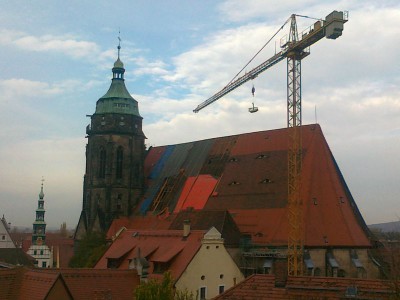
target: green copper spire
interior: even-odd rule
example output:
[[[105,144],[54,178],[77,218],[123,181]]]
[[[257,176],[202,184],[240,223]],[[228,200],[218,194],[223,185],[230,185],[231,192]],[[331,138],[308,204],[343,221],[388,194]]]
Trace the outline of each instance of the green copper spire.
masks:
[[[33,223],[32,245],[40,245],[45,244],[46,232],[46,223],[44,219],[45,214],[44,203],[44,198],[43,185],[44,179],[42,178],[41,190],[40,191],[39,195],[38,206],[36,210],[36,217],[34,222]]]
[[[120,58],[120,51],[121,47],[120,44],[121,40],[118,36],[119,41],[118,48],[118,57],[114,64],[114,67],[112,68],[113,76],[111,85],[109,89],[106,94],[97,101],[96,108],[96,114],[100,114],[115,113],[135,115],[140,117],[138,107],[138,103],[130,94],[126,88],[124,81],[124,75],[125,71],[124,66]]]

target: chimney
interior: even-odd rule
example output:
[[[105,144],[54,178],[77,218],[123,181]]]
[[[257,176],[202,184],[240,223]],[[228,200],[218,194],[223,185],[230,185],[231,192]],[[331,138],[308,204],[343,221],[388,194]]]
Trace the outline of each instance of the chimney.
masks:
[[[184,220],[183,223],[183,237],[185,238],[189,236],[190,232],[190,220]]]

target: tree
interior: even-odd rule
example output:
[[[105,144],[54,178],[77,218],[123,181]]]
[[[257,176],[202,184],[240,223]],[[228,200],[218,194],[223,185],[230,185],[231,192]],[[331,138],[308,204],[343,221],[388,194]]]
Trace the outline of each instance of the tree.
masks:
[[[193,293],[186,291],[179,291],[175,290],[174,285],[174,281],[170,272],[163,273],[163,278],[161,282],[155,279],[151,279],[147,282],[139,285],[136,289],[136,300],[195,300]]]
[[[78,248],[76,252],[70,261],[69,266],[73,268],[80,268],[85,267],[90,268],[94,267],[94,266],[104,253],[107,248],[106,241],[104,233],[94,232],[88,232],[84,237],[79,243]]]

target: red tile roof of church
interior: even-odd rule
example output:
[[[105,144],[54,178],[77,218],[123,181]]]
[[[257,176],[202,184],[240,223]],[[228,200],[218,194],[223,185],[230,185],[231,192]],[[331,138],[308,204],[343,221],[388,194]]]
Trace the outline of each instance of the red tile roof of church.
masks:
[[[148,191],[138,207],[138,212],[148,211],[152,208],[151,201],[155,200],[165,179],[169,178],[178,192],[170,195],[165,200],[170,211],[177,212],[184,207],[182,199],[189,199],[190,205],[205,210],[227,210],[231,213],[241,232],[250,234],[259,243],[278,246],[287,244],[288,227],[287,222],[287,154],[289,129],[280,129],[242,134],[182,144],[151,148],[145,162],[146,173],[149,179]],[[318,247],[332,246],[367,247],[371,245],[368,236],[369,232],[331,152],[319,125],[309,125],[301,127],[303,151],[301,197],[303,204],[305,246]],[[194,192],[193,182],[206,176],[217,181],[205,202],[203,192]],[[192,187],[192,194],[187,192]],[[174,185],[180,185],[179,189]]]

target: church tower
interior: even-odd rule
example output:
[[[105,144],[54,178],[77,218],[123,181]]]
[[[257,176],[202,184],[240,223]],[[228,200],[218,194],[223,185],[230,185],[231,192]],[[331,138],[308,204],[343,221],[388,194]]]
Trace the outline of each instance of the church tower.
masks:
[[[40,245],[45,244],[46,230],[46,223],[44,219],[45,214],[44,203],[43,181],[43,178],[42,180],[41,189],[39,194],[38,205],[37,209],[36,210],[36,218],[33,224],[32,244],[35,245]]]
[[[83,196],[83,204],[82,211],[75,236],[79,239],[82,233],[89,231],[106,231],[114,218],[121,216],[129,216],[143,191],[144,185],[144,178],[145,136],[142,130],[142,118],[139,113],[138,103],[130,94],[125,86],[124,77],[125,69],[120,57],[120,43],[118,49],[118,57],[112,69],[113,76],[110,87],[106,94],[97,101],[95,113],[91,116],[91,122],[86,129],[87,136],[86,155],[86,169],[84,177]]]
[[[42,179],[41,189],[39,194],[38,205],[36,212],[36,217],[33,223],[32,243],[27,252],[31,256],[35,258],[35,266],[40,268],[53,267],[53,250],[49,248],[46,244],[46,223],[44,219],[45,213],[44,204],[44,200],[43,183],[44,179]]]

